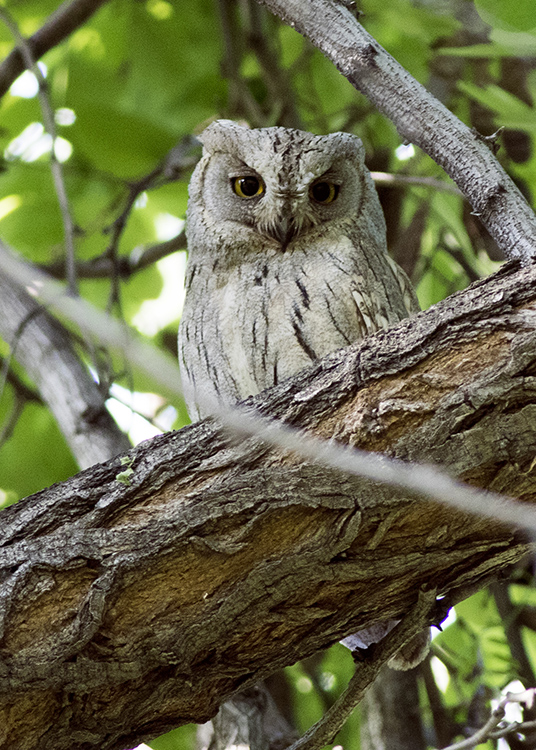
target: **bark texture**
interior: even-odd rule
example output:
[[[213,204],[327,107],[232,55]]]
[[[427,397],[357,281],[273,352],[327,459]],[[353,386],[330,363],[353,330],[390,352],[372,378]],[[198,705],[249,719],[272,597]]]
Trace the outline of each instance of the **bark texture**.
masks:
[[[302,461],[296,453],[267,447],[257,439],[238,440],[209,420],[139,445],[128,454],[128,465],[118,459],[91,468],[2,512],[0,535],[0,747],[58,749],[127,748],[185,722],[202,722],[213,716],[224,699],[282,667],[308,655],[357,630],[389,618],[400,618],[413,607],[421,586],[455,599],[485,583],[522,557],[530,547],[524,535],[505,526],[409,496],[398,490]],[[328,438],[407,459],[442,463],[452,474],[532,503],[535,495],[536,413],[536,266],[520,270],[509,268],[400,325],[331,356],[287,382],[246,402],[273,416]]]
[[[10,346],[12,356],[22,365],[56,420],[79,466],[84,469],[128,449],[130,445],[127,436],[119,430],[105,406],[107,392],[100,389],[74,349],[71,334],[39,304],[32,297],[25,289],[18,286],[10,279],[0,273],[0,335]]]

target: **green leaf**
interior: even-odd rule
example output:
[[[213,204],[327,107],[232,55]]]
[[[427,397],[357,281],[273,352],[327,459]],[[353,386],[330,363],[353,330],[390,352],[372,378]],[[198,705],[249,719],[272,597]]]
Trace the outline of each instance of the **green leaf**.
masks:
[[[475,5],[480,15],[485,22],[493,26],[499,26],[506,29],[515,29],[521,31],[528,31],[536,29],[536,7],[533,0],[515,0],[515,2],[505,2],[505,0],[475,0]]]
[[[193,724],[189,724],[174,730],[151,741],[147,744],[154,750],[185,750],[188,748],[194,748],[196,739],[197,725]]]
[[[32,403],[27,403],[11,437],[2,447],[0,454],[0,475],[2,479],[2,489],[14,492],[20,498],[38,491],[54,483],[68,478],[77,472],[78,468],[51,414],[42,406]],[[2,401],[5,403],[5,395]]]
[[[536,134],[536,120],[534,108],[495,84],[491,84],[485,87],[480,87],[468,82],[460,81],[457,87],[462,91],[478,102],[492,110],[497,116],[497,124],[511,128],[520,129]]]

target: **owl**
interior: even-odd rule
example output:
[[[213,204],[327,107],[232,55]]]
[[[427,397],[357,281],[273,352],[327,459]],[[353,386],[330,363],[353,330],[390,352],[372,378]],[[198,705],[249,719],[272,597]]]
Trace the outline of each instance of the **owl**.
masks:
[[[185,304],[179,329],[179,359],[186,402],[192,420],[208,415],[219,404],[230,405],[288,378],[319,358],[399,321],[419,308],[410,280],[387,254],[385,223],[380,203],[364,159],[364,148],[358,137],[342,132],[322,136],[280,127],[252,130],[231,121],[221,120],[213,123],[199,136],[205,151],[190,180],[187,216],[188,257]],[[391,664],[400,670],[416,665],[427,652],[428,635],[425,631]],[[364,648],[382,638],[397,622],[391,621],[351,636],[343,642],[351,649]]]
[[[322,136],[280,127],[253,130],[231,121],[221,120],[214,122],[199,136],[205,151],[190,180],[187,216],[188,259],[185,303],[179,330],[179,359],[186,402],[192,420],[207,415],[217,403],[229,405],[282,381],[323,356],[390,325],[418,309],[417,299],[406,275],[387,254],[385,223],[379,200],[364,160],[364,146],[356,136],[340,132]]]

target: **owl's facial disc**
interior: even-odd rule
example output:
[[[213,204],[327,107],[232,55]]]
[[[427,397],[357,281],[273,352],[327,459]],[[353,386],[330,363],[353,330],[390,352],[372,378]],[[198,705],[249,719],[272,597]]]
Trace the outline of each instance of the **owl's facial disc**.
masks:
[[[319,223],[314,207],[330,206],[337,199],[340,189],[340,182],[335,182],[326,175],[316,179],[308,185],[295,186],[265,183],[262,177],[253,171],[246,170],[242,173],[230,174],[230,183],[232,191],[240,200],[250,217],[250,225],[255,226],[260,233],[277,241],[283,252],[296,236]]]

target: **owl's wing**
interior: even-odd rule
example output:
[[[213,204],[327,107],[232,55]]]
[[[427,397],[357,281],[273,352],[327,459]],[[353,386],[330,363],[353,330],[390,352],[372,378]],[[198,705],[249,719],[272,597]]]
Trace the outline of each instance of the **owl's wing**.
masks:
[[[387,256],[387,260],[396,278],[402,292],[404,305],[409,316],[421,310],[414,286],[405,272],[388,254]]]

